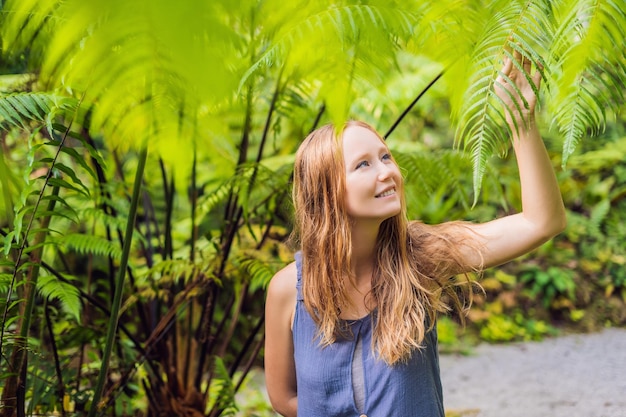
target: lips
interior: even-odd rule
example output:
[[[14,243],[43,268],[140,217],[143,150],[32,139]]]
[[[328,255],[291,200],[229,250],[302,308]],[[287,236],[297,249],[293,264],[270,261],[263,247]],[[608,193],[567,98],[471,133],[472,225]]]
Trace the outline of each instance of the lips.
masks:
[[[396,193],[396,189],[394,188],[390,188],[376,195],[375,197],[378,198],[386,197],[392,195]]]

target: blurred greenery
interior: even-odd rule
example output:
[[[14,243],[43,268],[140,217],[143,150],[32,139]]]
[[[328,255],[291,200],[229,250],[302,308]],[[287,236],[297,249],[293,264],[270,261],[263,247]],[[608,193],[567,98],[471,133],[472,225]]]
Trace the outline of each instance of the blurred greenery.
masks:
[[[543,67],[542,109],[539,117],[568,211],[568,230],[532,253],[486,273],[463,330],[455,317],[441,317],[439,335],[443,351],[466,352],[475,341],[502,342],[539,339],[564,331],[585,331],[626,324],[626,121],[624,117],[626,12],[611,1],[590,6],[586,1],[322,1],[318,2],[157,0],[18,0],[2,2],[0,81],[0,231],[3,252],[0,262],[0,370],[1,416],[44,414],[142,416],[273,415],[257,382],[263,355],[264,291],[274,272],[292,260],[290,183],[294,151],[314,126],[351,117],[364,120],[386,133],[418,94],[443,71],[443,77],[415,104],[387,140],[405,174],[410,216],[431,223],[457,219],[484,221],[520,209],[519,182],[493,86],[502,56],[517,48]]]

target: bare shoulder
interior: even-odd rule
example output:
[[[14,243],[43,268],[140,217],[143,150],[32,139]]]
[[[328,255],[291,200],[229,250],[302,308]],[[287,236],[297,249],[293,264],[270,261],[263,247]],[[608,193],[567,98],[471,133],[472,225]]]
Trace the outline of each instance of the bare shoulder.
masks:
[[[276,326],[288,329],[292,326],[296,303],[297,295],[297,270],[295,262],[293,262],[277,272],[271,280],[268,289],[266,303],[266,325],[268,330],[268,334],[271,335]]]
[[[296,288],[297,280],[297,272],[296,263],[292,262],[277,272],[271,280],[268,289],[268,299],[272,299],[276,301],[285,301],[290,299],[295,301],[297,292]]]
[[[289,292],[291,291],[294,295],[296,292],[297,276],[297,272],[296,263],[292,262],[277,272],[273,277],[270,282],[269,287],[269,291],[282,294],[284,292]]]

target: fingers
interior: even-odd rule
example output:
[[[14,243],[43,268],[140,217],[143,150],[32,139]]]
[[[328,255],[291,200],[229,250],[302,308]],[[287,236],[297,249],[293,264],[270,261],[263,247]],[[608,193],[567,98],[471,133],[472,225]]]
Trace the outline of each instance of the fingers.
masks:
[[[511,78],[517,78],[518,72],[524,72],[528,77],[527,79],[532,81],[535,86],[539,87],[540,85],[543,68],[539,60],[535,61],[529,56],[519,43],[516,43],[513,47],[511,53],[513,60],[506,54],[504,58],[504,65],[502,71],[503,74]],[[532,72],[533,64],[536,68],[534,73]]]
[[[542,75],[541,73],[541,69],[543,69],[541,66],[541,64],[537,63],[537,67],[534,74],[532,75],[532,79],[535,86],[538,88],[540,87],[541,79]]]
[[[519,49],[521,47],[518,43],[517,46],[518,48],[515,48],[513,55],[516,62],[523,63],[523,57]]]
[[[508,56],[505,56],[504,59],[504,64],[501,72],[505,75],[508,76],[512,70],[513,64],[511,60]]]
[[[540,59],[537,59],[536,63],[535,61],[536,68],[535,72],[532,77],[534,83],[537,88],[541,87],[540,86],[544,68],[542,64]]]
[[[522,66],[524,70],[527,74],[530,74],[532,63],[532,61],[527,57],[523,56],[522,59]]]

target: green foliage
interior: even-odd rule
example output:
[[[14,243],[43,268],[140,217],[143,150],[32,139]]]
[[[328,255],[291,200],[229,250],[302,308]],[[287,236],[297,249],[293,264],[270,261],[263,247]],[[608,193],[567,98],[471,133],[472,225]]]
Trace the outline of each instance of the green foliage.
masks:
[[[119,261],[121,257],[121,249],[118,244],[107,239],[101,236],[73,233],[63,235],[57,241],[58,244],[66,248],[67,250],[74,251],[79,254],[84,255],[91,255],[108,257],[116,261]]]
[[[73,317],[76,321],[80,321],[81,302],[77,288],[73,284],[61,281],[53,275],[41,275],[38,281],[38,289],[42,296],[43,296],[50,300],[58,300],[62,308],[69,316]]]
[[[574,299],[575,284],[572,271],[555,266],[551,266],[546,269],[534,265],[530,265],[520,270],[520,281],[525,284],[529,289],[531,297],[539,297],[544,306],[547,307],[559,297],[564,296],[569,299]]]
[[[228,416],[233,416],[238,410],[235,404],[235,392],[233,382],[221,358],[216,358],[214,368],[216,376],[210,389],[211,394],[210,397],[214,401],[209,402],[209,409],[216,408],[223,410],[221,415]]]
[[[548,324],[541,320],[537,320],[525,317],[521,312],[516,312],[513,317],[497,314],[491,315],[481,327],[480,332],[481,338],[489,342],[504,342],[517,341],[540,340],[548,335],[554,334],[554,331]]]
[[[0,91],[0,126],[13,127],[29,129],[29,122],[34,121],[45,122],[52,131],[51,124],[55,117],[58,113],[70,111],[76,104],[74,101],[66,97],[52,93],[28,92],[21,92],[9,94],[3,94]]]

